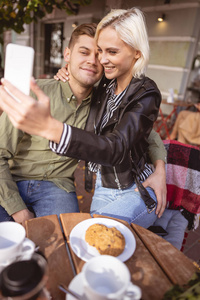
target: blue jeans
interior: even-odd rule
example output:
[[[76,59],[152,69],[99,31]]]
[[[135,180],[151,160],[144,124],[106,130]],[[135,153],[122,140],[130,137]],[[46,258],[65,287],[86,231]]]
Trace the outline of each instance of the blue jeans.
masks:
[[[168,235],[162,237],[173,245],[178,249],[180,250],[184,239],[184,235],[188,225],[188,220],[183,216],[179,210],[174,210],[168,209],[166,208],[161,218],[157,219],[156,222],[152,225],[164,227],[163,228],[168,232]]]
[[[69,193],[58,187],[54,183],[49,181],[44,181],[31,180],[27,181],[21,181],[17,182],[18,189],[20,194],[28,209],[34,213],[36,217],[39,217],[48,215],[57,214],[58,216],[62,213],[80,212],[79,211],[78,201],[75,192],[71,192]],[[5,221],[13,221],[13,218],[10,216],[8,214],[2,206],[0,206],[0,222]]]
[[[102,187],[101,180],[101,176],[99,171],[97,174],[96,181],[95,190],[91,205],[90,211],[91,215],[96,214],[104,215],[116,218],[125,220],[129,223],[134,223],[146,228],[150,226],[156,221],[157,217],[155,210],[149,214],[146,207],[144,202],[140,196],[139,192],[135,192],[136,184],[134,184],[130,187],[123,190],[107,188]],[[154,192],[151,188],[147,188],[148,191],[151,197],[157,202],[156,197]]]

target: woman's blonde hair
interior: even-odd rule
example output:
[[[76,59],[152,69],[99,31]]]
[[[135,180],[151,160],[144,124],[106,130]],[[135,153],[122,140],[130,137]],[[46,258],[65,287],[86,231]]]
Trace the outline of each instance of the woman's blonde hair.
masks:
[[[144,74],[149,60],[149,45],[147,32],[145,19],[143,14],[138,8],[132,8],[127,10],[119,9],[114,9],[103,18],[99,23],[97,28],[95,37],[97,41],[101,30],[109,26],[115,29],[121,39],[127,44],[136,50],[140,51],[141,56],[137,60],[133,68],[132,73],[134,77],[141,77],[142,74]]]

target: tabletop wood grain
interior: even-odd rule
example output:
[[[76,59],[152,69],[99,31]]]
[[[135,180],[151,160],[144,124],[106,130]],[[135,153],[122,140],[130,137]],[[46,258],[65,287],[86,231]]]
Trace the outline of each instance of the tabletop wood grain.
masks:
[[[48,286],[47,286],[53,299],[58,300],[65,299],[64,293],[58,289],[58,285],[62,283],[68,286],[74,275],[68,256],[65,242],[59,221],[57,215],[50,215],[52,216],[41,217],[29,220],[26,224],[26,229],[27,237],[33,241],[39,246],[39,251],[43,253],[47,260],[49,269],[48,271],[49,275]]]
[[[191,260],[165,240],[151,232],[137,225],[131,224],[131,227],[127,222],[120,220],[116,220],[127,226],[134,236],[136,241],[136,249],[132,256],[125,262],[130,271],[132,282],[137,285],[142,289],[142,300],[161,300],[166,291],[175,283],[182,284],[186,283],[197,269],[193,264]],[[33,240],[39,246],[41,251],[47,257],[49,268],[49,288],[53,300],[65,300],[65,294],[57,288],[58,284],[62,283],[68,286],[74,276],[73,267],[77,274],[80,273],[85,262],[76,255],[70,247],[69,238],[71,231],[78,223],[91,218],[90,214],[84,213],[70,213],[66,214],[61,214],[60,218],[63,230],[62,232],[60,224],[56,215],[29,220],[26,224],[27,237]],[[73,265],[72,266],[67,251],[64,236],[68,244]],[[94,217],[103,217],[96,214]]]
[[[117,220],[129,228],[133,233],[136,240],[136,249],[132,257],[125,262],[131,273],[133,283],[141,287],[143,295],[142,299],[149,300],[161,300],[164,294],[173,284],[177,283],[182,284],[187,282],[195,271],[196,269],[190,260],[182,253],[169,243],[162,238],[147,230],[137,225],[132,224],[131,226],[126,222],[121,220]],[[91,218],[90,214],[61,214],[61,220],[67,240],[68,239],[71,231],[75,225],[87,219]],[[72,255],[75,266],[78,273],[81,272],[84,262],[71,250]],[[94,215],[94,217],[100,217],[107,218],[99,215]]]

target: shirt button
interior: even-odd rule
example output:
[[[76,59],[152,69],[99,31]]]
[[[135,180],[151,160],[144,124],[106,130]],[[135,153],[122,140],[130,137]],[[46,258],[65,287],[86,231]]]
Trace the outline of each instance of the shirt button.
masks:
[[[75,99],[75,96],[72,96],[72,99]]]
[[[45,178],[48,176],[45,174],[44,177]]]
[[[67,98],[67,101],[70,102],[70,98]]]

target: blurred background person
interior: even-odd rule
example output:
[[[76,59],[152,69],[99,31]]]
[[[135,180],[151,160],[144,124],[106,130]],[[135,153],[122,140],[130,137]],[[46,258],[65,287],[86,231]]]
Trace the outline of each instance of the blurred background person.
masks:
[[[179,113],[175,123],[172,131],[170,135],[170,139],[173,140],[177,139],[179,142],[187,144],[196,145],[200,146],[200,103],[193,104],[195,105],[196,111],[194,111],[184,110]]]

